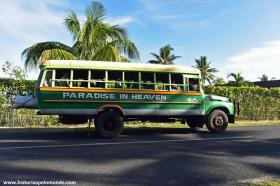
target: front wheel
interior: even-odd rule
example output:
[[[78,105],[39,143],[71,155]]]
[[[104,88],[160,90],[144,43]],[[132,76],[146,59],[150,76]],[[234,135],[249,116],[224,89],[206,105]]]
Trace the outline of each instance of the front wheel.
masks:
[[[123,129],[124,122],[123,121],[123,117],[118,114],[117,112],[113,111],[105,111],[101,113],[100,113],[95,119],[94,125],[95,124],[96,131],[98,135],[99,136],[103,138],[113,138],[117,137],[122,133]]]
[[[224,111],[220,110],[214,110],[208,117],[206,124],[206,126],[210,132],[215,133],[221,133],[225,132],[228,126],[228,118],[227,114]]]

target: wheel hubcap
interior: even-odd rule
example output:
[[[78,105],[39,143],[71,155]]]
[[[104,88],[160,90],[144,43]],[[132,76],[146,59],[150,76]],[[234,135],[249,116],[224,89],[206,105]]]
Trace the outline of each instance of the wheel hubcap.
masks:
[[[222,117],[221,116],[217,116],[214,120],[214,124],[219,127],[223,125],[224,123],[224,121]]]
[[[109,121],[104,122],[104,129],[107,131],[114,131],[116,128],[115,122],[111,120],[107,120]]]

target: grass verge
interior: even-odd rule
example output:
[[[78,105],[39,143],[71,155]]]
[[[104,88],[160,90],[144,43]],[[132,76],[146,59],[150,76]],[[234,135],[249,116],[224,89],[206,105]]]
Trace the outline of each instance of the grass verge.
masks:
[[[251,186],[280,186],[280,179],[255,179],[247,181],[244,183],[240,185]]]

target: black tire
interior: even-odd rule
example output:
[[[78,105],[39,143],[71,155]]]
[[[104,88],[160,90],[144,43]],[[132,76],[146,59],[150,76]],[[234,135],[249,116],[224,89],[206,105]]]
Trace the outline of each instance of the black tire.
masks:
[[[228,126],[228,117],[226,113],[224,111],[220,110],[214,110],[208,117],[207,119],[206,126],[208,130],[212,133],[221,133],[225,132]]]
[[[95,118],[94,122],[96,130],[97,133],[99,137],[106,138],[115,138],[119,136],[122,133],[123,129],[124,122],[123,121],[123,117],[118,114],[117,112],[113,111],[105,111],[101,113]]]
[[[195,129],[202,128],[204,124],[204,121],[202,119],[196,118],[190,118],[192,119],[188,119],[187,122],[188,126],[193,129]]]
[[[194,129],[198,127],[199,126],[195,123],[188,121],[187,123],[190,128]]]

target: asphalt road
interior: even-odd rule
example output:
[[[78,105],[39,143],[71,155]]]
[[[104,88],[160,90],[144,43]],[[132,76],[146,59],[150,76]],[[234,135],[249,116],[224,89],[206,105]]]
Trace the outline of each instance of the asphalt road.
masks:
[[[150,129],[146,130],[138,129],[125,130],[121,138],[108,140],[96,138],[94,132],[89,139],[86,132],[65,130],[61,131],[46,130],[34,131],[19,129],[8,130],[0,129],[0,186],[4,181],[11,180],[32,181],[71,180],[76,181],[77,185],[237,185],[247,180],[267,177],[280,178],[280,126],[267,126],[265,127],[250,127],[230,128],[226,134],[211,134],[204,130],[195,133],[189,129]]]

